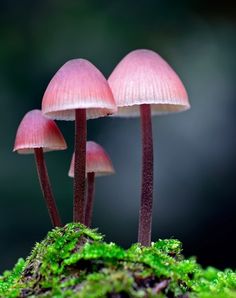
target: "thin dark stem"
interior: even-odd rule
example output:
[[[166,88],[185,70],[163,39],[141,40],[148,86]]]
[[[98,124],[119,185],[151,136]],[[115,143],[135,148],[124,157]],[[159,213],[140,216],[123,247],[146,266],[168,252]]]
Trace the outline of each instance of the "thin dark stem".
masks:
[[[85,224],[86,226],[91,227],[93,210],[94,197],[95,185],[95,173],[93,172],[87,174],[87,198],[85,216]]]
[[[50,218],[51,218],[52,224],[54,227],[58,226],[62,226],[61,220],[52,191],[47,170],[42,148],[38,148],[34,149],[36,165],[41,188],[42,190],[43,195],[45,199],[49,214]]]
[[[145,246],[150,246],[151,240],[152,211],[153,197],[153,149],[152,130],[151,113],[151,109],[150,105],[141,105],[140,108],[141,119],[142,137],[142,148],[143,152],[142,161],[142,183],[141,200],[141,204],[139,218],[139,223],[138,242]]]
[[[74,175],[74,195],[73,214],[73,218],[74,222],[79,222],[84,223],[85,205],[85,182],[86,152],[86,144],[87,132],[86,113],[86,109],[77,109],[75,112],[75,147],[74,152],[75,152]]]

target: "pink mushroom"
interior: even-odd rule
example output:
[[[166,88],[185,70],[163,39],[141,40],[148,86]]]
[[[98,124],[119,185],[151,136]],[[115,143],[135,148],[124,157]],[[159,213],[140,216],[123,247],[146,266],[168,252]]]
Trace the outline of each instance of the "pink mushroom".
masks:
[[[69,61],[62,66],[54,76],[50,82],[45,92],[42,103],[42,110],[45,115],[54,119],[63,120],[75,120],[75,163],[74,192],[73,217],[75,222],[79,221],[84,223],[85,189],[85,166],[86,144],[87,132],[86,119],[91,119],[109,115],[114,113],[117,110],[112,93],[106,80],[100,71],[92,64],[88,61],[83,59],[75,59]]]
[[[142,177],[141,204],[139,219],[139,225],[138,240],[142,245],[149,246],[151,241],[152,206],[153,198],[153,151],[152,130],[151,115],[183,111],[190,108],[187,93],[179,77],[163,58],[156,53],[150,50],[141,49],[133,51],[123,58],[113,71],[108,80],[110,86],[114,96],[118,109],[117,117],[132,117],[140,115],[141,119],[143,156]]]
[[[67,148],[66,143],[59,129],[53,120],[48,119],[43,116],[40,110],[32,110],[25,115],[20,124],[17,131],[14,147],[13,151],[16,151],[21,154],[30,154],[34,152],[37,169],[39,179],[41,187],[46,203],[48,210],[53,226],[62,226],[60,217],[53,194],[50,183],[45,161],[44,159],[43,152],[57,150],[63,150]]]
[[[111,161],[108,155],[102,147],[98,144],[92,141],[88,141],[86,145],[86,162],[87,184],[87,199],[85,213],[85,223],[89,228],[91,225],[94,199],[95,183],[95,176],[101,176],[110,175],[114,173],[114,169]],[[70,177],[74,177],[74,153],[71,162],[69,173],[68,173]]]

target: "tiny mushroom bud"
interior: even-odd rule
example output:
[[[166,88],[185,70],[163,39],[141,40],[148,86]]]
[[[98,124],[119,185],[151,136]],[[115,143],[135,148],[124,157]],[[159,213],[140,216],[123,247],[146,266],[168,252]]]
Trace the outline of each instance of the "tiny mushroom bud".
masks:
[[[46,203],[48,210],[53,226],[62,226],[60,217],[55,201],[52,191],[44,158],[43,152],[57,150],[63,150],[67,148],[66,143],[59,129],[53,120],[48,119],[42,115],[41,110],[32,110],[25,115],[20,124],[17,131],[14,147],[13,151],[16,151],[21,154],[29,154],[34,153],[36,162],[37,170],[41,187]]]
[[[75,120],[75,144],[74,148],[75,156],[74,198],[73,209],[73,218],[75,222],[79,221],[84,223],[85,193],[85,163],[87,130],[86,119],[91,119],[109,115],[117,111],[116,105],[110,88],[105,78],[99,70],[95,66],[85,59],[73,59],[64,64],[53,77],[48,86],[45,92],[42,103],[42,110],[45,115],[54,119],[63,120]]]
[[[140,49],[131,52],[123,58],[113,71],[108,80],[110,86],[118,108],[118,112],[115,116],[125,117],[140,116],[141,118],[143,153],[141,204],[139,219],[139,227],[138,240],[142,245],[149,246],[151,241],[152,206],[153,188],[153,151],[152,130],[151,115],[182,111],[186,110],[190,108],[187,93],[179,77],[163,58],[156,53],[150,50]]]
[[[102,147],[98,144],[92,141],[88,141],[86,145],[86,162],[87,184],[87,199],[85,211],[85,224],[89,227],[91,226],[92,216],[93,211],[94,193],[95,187],[94,182],[95,176],[101,176],[110,175],[114,173],[114,169],[111,161],[108,155]],[[74,177],[74,153],[71,162],[69,173],[68,173],[70,177]]]

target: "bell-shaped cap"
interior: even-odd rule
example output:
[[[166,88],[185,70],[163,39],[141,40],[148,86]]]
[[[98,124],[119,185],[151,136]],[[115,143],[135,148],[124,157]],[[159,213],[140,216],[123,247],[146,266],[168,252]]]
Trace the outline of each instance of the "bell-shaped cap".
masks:
[[[95,173],[95,176],[102,176],[114,174],[114,169],[111,161],[108,155],[102,147],[98,144],[92,141],[87,141],[86,146],[86,173]],[[74,153],[73,155],[68,175],[71,177],[74,177]]]
[[[13,151],[17,151],[18,153],[25,154],[34,153],[34,149],[41,148],[45,151],[61,150],[65,150],[67,147],[66,143],[62,134],[54,121],[43,116],[41,111],[36,109],[27,113],[22,120],[18,128],[15,140],[15,143]]]
[[[140,115],[139,109],[139,105],[146,104],[150,104],[151,106],[152,114],[159,114],[182,111],[189,109],[190,106],[187,93],[183,84],[178,76],[174,71],[162,57],[153,51],[144,49],[140,49],[131,52],[123,58],[113,71],[108,80],[110,86],[118,108],[118,113],[114,116],[136,116]]]
[[[86,109],[87,119],[90,119],[110,115],[117,111],[116,105],[111,91],[107,81],[101,72],[90,62],[84,59],[74,59],[67,62],[59,69],[50,82],[43,97],[42,104],[42,112],[47,116],[53,119],[62,120],[75,120],[75,109]]]

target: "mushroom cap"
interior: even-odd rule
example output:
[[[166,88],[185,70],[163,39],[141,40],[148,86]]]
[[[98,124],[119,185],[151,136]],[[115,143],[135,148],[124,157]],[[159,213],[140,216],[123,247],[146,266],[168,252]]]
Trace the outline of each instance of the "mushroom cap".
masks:
[[[87,119],[91,119],[110,115],[117,111],[117,108],[111,91],[107,81],[101,72],[90,62],[84,59],[73,59],[65,63],[56,73],[50,82],[44,94],[42,102],[42,112],[47,116],[53,119],[62,120],[75,120],[75,109],[86,109]]]
[[[40,110],[35,109],[27,113],[22,120],[18,128],[16,135],[14,147],[13,151],[17,151],[19,153],[23,154],[27,154],[34,153],[34,148],[42,148],[44,152],[48,151],[59,150],[63,150],[67,148],[66,143],[62,134],[54,121],[45,117]]]
[[[108,82],[112,91],[118,108],[118,112],[115,116],[125,117],[129,116],[140,116],[139,105],[144,104],[150,104],[151,106],[152,114],[162,114],[172,112],[177,112],[186,110],[190,108],[190,106],[187,93],[183,84],[178,76],[174,71],[162,57],[153,51],[144,49],[139,49],[131,52],[123,58],[110,75]]]
[[[95,142],[91,141],[87,141],[86,146],[86,173],[95,173],[95,176],[102,176],[114,174],[114,169],[111,161],[108,155],[105,151],[100,145]],[[73,155],[68,175],[71,177],[74,177],[74,153]]]

